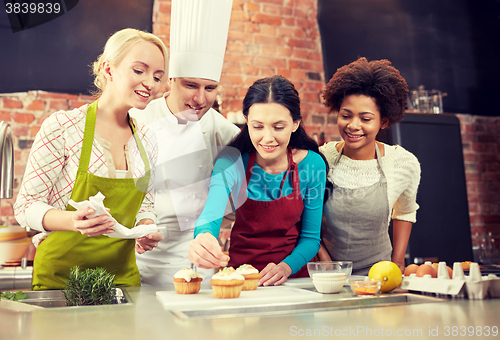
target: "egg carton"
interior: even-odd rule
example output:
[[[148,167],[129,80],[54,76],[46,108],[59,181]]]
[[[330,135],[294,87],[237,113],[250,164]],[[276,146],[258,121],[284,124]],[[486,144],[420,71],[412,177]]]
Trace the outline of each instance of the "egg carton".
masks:
[[[439,296],[446,295],[453,297],[465,297],[478,300],[484,299],[488,297],[495,298],[500,297],[500,279],[495,275],[491,274],[487,276],[482,276],[479,267],[477,263],[470,263],[469,275],[465,276],[460,262],[455,262],[453,266],[453,278],[449,277],[445,262],[439,262],[437,278],[432,278],[429,274],[422,277],[417,277],[415,273],[403,278],[400,288],[412,291],[416,291],[424,293],[432,293]],[[432,263],[425,263],[430,265]]]

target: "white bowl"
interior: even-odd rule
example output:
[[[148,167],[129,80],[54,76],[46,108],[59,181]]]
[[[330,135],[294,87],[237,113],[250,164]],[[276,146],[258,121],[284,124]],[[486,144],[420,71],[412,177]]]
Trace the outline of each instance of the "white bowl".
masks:
[[[312,279],[315,273],[345,273],[348,279],[350,277],[352,270],[352,261],[322,261],[320,262],[311,262],[307,263],[308,273]]]
[[[13,240],[22,238],[27,237],[27,233],[26,229],[20,226],[0,226],[0,242]]]
[[[323,280],[314,280],[313,278],[313,283],[317,291],[321,293],[336,293],[340,292],[340,291],[344,285],[345,281],[345,279],[341,280],[329,280],[331,281]]]
[[[346,275],[345,273],[315,273],[312,275],[312,279],[318,281],[337,281],[342,280],[340,281],[345,281],[347,276]]]
[[[21,259],[26,252],[29,246],[31,239],[27,237],[23,238],[9,241],[4,241],[0,242],[0,265],[6,261],[16,261]]]

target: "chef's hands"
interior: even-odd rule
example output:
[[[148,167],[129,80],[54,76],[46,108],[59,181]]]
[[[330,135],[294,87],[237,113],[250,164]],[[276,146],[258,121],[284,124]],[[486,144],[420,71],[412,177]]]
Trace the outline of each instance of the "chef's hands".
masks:
[[[190,243],[188,255],[189,260],[196,266],[202,268],[207,269],[223,267],[227,266],[230,257],[223,253],[220,245],[215,237],[209,233],[203,233],[197,235]]]
[[[86,235],[90,237],[113,233],[115,231],[111,227],[116,223],[112,221],[102,223],[109,219],[109,215],[101,215],[94,217],[88,217],[95,213],[95,210],[91,208],[86,208],[84,209],[79,209],[74,212],[72,216],[73,220],[74,228],[83,235]]]
[[[258,286],[267,286],[272,285],[277,286],[282,284],[287,281],[287,279],[292,273],[292,269],[286,263],[282,262],[278,264],[270,263],[260,272],[262,277],[259,281]]]
[[[135,249],[138,254],[142,254],[153,249],[158,246],[158,242],[159,242],[163,239],[162,235],[158,230],[157,232],[149,234],[147,236],[140,238],[136,239],[136,242]],[[137,225],[146,224],[146,225],[153,224],[154,224],[154,221],[150,219],[143,219],[137,223]]]

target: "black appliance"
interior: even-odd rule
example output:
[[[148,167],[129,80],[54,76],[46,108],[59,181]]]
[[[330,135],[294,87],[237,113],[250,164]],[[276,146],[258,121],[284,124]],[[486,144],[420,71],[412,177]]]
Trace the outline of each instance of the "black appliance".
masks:
[[[417,196],[417,202],[420,207],[417,213],[417,221],[413,226],[407,250],[406,264],[415,263],[445,261],[451,268],[454,262],[473,261],[471,234],[468,205],[463,154],[459,119],[455,115],[445,114],[413,114],[407,113],[403,121],[387,129],[380,132],[377,139],[388,144],[398,144],[414,154],[418,159],[421,165],[421,180]]]

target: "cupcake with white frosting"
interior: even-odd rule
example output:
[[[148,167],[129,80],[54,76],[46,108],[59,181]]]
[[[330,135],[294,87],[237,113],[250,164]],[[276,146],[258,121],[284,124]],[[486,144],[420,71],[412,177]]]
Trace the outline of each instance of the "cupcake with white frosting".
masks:
[[[240,295],[245,279],[241,274],[236,273],[236,270],[232,267],[225,267],[212,276],[211,284],[214,294],[215,298],[236,298]]]
[[[243,275],[245,279],[245,281],[242,290],[256,290],[258,285],[258,282],[261,277],[261,275],[257,269],[251,265],[249,264],[243,264],[236,269],[236,273]]]
[[[173,279],[175,290],[178,294],[194,294],[198,293],[201,287],[201,283],[203,276],[190,268],[184,268],[179,271],[175,274]]]

